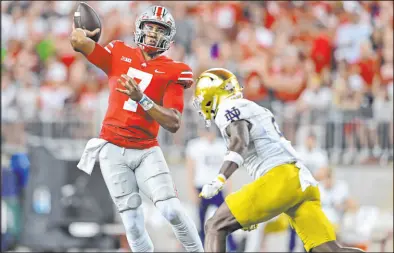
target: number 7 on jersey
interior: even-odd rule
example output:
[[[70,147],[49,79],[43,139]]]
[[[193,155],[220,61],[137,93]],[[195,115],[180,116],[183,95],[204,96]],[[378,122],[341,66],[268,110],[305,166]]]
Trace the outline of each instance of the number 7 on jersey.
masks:
[[[151,82],[153,75],[149,73],[130,67],[127,73],[128,76],[132,78],[136,78],[141,80],[139,84],[138,85],[142,93],[143,92],[144,92]],[[128,100],[124,102],[124,104],[123,109],[128,111],[137,112],[138,103],[129,98]]]

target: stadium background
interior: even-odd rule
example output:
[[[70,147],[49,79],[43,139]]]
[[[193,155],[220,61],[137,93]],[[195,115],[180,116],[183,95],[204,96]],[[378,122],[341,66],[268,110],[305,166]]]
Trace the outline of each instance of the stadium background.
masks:
[[[336,178],[347,182],[352,198],[363,206],[370,206],[382,213],[393,213],[393,24],[393,3],[389,1],[298,1],[276,2],[272,1],[240,2],[236,1],[206,2],[201,1],[179,2],[152,1],[108,2],[92,1],[88,3],[99,13],[104,28],[100,42],[103,46],[115,38],[133,45],[134,18],[149,5],[160,4],[169,8],[176,21],[177,31],[174,45],[166,54],[175,60],[184,61],[192,67],[195,77],[209,67],[224,67],[234,72],[244,86],[245,97],[271,109],[286,137],[302,152],[309,136],[316,138],[318,156],[334,169]],[[108,91],[104,73],[88,63],[84,57],[72,50],[68,38],[71,31],[75,1],[17,1],[1,1],[1,32],[2,85],[1,91],[2,191],[2,225],[2,246],[29,245],[33,249],[107,248],[113,246],[113,241],[103,239],[105,234],[121,234],[121,226],[102,226],[99,238],[76,241],[66,231],[69,224],[76,220],[85,221],[90,219],[105,224],[119,221],[110,203],[98,169],[90,179],[77,170],[75,166],[88,139],[97,135],[106,109]],[[182,127],[175,135],[160,130],[159,140],[172,170],[180,197],[191,215],[196,216],[196,208],[189,196],[184,164],[185,148],[189,140],[196,137],[200,124],[190,102],[193,89],[188,89],[186,95]],[[169,227],[147,202],[146,212],[150,214],[147,225],[158,250],[180,250]],[[380,228],[373,233],[371,247],[380,247],[382,238],[392,235],[392,220],[388,230]],[[251,179],[241,170],[233,181],[235,190]],[[94,196],[89,211],[80,211],[85,195]],[[22,170],[15,172],[17,167],[29,167],[29,176]],[[80,227],[73,230],[89,232],[95,228]],[[392,252],[392,241],[384,247]],[[31,166],[23,159],[27,153]]]

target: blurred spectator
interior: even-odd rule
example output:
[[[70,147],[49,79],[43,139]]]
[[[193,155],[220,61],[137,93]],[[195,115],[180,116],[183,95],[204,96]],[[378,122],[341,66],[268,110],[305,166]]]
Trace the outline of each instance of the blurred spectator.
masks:
[[[384,241],[392,232],[393,213],[381,211],[376,206],[361,205],[354,199],[350,198],[345,201],[345,212],[341,224],[338,236],[340,242],[346,246],[355,247],[368,251],[370,246],[373,241]]]
[[[360,122],[358,116],[362,101],[363,95],[363,81],[361,77],[358,73],[355,65],[349,65],[342,61],[339,65],[338,75],[334,81],[333,86],[333,99],[334,105],[342,112],[346,151],[343,156],[344,162],[347,164],[352,162],[356,154],[356,133],[360,133],[358,127]],[[342,141],[341,139],[337,139],[337,141]],[[363,147],[365,147],[365,143],[363,143]],[[365,157],[365,150],[363,155]]]
[[[316,73],[320,73],[325,69],[330,67],[332,52],[332,48],[333,46],[331,41],[330,34],[324,30],[322,30],[314,39],[312,43],[311,52],[311,58],[314,62],[315,68]]]
[[[277,64],[275,64],[275,59],[273,59],[270,72],[268,68],[268,60],[262,63],[264,85],[273,90],[275,98],[281,103],[272,104],[274,114],[283,117],[283,123],[282,130],[287,139],[293,142],[295,141],[296,125],[296,102],[306,85],[306,74],[302,64],[301,63],[298,49],[294,46],[287,46],[277,58]]]
[[[267,108],[270,108],[269,103],[269,96],[267,88],[264,87],[264,84],[260,74],[256,71],[251,71],[244,80],[244,88],[243,93],[245,98],[253,101]]]
[[[15,81],[11,76],[10,72],[6,70],[5,69],[2,73],[1,84],[2,82],[1,91],[1,107],[2,113],[1,111],[2,122],[8,123],[13,122],[14,122],[19,118],[19,114],[18,109],[16,105],[16,99],[18,91]]]
[[[361,105],[360,111],[360,115],[362,120],[366,124],[359,124],[359,137],[362,144],[363,151],[361,155],[363,155],[366,157],[359,157],[362,159],[369,157],[370,153],[368,147],[372,147],[377,148],[377,125],[373,118],[373,111],[372,106],[374,101],[374,97],[380,84],[378,78],[378,68],[377,57],[375,53],[372,49],[372,46],[369,40],[363,41],[360,46],[361,48],[361,56],[357,63],[358,71],[364,82],[364,96],[363,101]]]
[[[20,111],[20,115],[23,120],[27,122],[31,122],[37,117],[39,97],[39,80],[37,76],[34,72],[28,70],[20,66],[20,67],[13,69],[16,76],[16,80],[18,84],[19,90],[21,95],[16,97],[17,105]]]
[[[375,157],[380,157],[383,165],[387,164],[389,158],[393,153],[393,105],[393,99],[392,92],[393,86],[392,84],[385,87],[385,86],[380,87],[375,99],[373,111],[375,116],[373,120],[378,126],[377,130],[381,133],[375,136],[376,144],[374,148],[373,153]],[[381,136],[389,136],[386,138],[381,138]]]
[[[299,146],[309,129],[313,129],[321,146],[327,148],[331,158],[345,150],[343,163],[364,162],[373,154],[376,158],[391,157],[392,145],[380,141],[388,139],[392,144],[392,126],[392,120],[384,116],[393,108],[381,92],[392,84],[393,54],[393,2],[304,2],[300,1],[288,2],[245,2],[231,1],[227,2],[159,2],[170,8],[176,20],[177,32],[174,45],[166,54],[177,60],[186,62],[191,66],[196,77],[203,71],[212,67],[224,67],[234,72],[244,87],[245,97],[272,110],[286,138]],[[2,68],[10,69],[4,80],[12,85],[3,84],[5,113],[2,117],[6,120],[17,119],[36,120],[37,112],[41,119],[55,119],[67,114],[63,121],[79,121],[94,133],[101,124],[100,120],[105,112],[105,103],[108,92],[105,74],[94,68],[90,71],[91,65],[70,47],[68,38],[73,20],[71,16],[77,2],[56,2],[2,1]],[[96,10],[104,26],[100,40],[102,45],[117,38],[133,45],[134,22],[137,14],[155,2],[102,2],[90,1],[90,5]],[[169,147],[175,145],[184,149],[184,145],[194,133],[197,118],[193,109],[185,108],[183,128],[173,137],[162,131],[164,143]],[[188,89],[185,93],[185,101],[190,101],[194,89]],[[97,119],[91,122],[82,115],[91,115]],[[26,94],[23,99],[15,94]]]
[[[209,219],[208,209],[213,206],[216,210],[224,201],[224,196],[223,191],[221,191],[211,199],[199,198],[199,193],[201,192],[204,185],[210,183],[218,174],[226,152],[226,147],[224,141],[217,137],[217,132],[215,128],[206,129],[205,127],[201,126],[199,130],[199,137],[188,142],[186,149],[186,165],[188,172],[188,184],[190,188],[190,198],[199,208],[199,225],[200,236],[203,243],[205,238],[204,225],[207,219]],[[232,235],[228,235],[229,250],[232,252],[238,250]]]
[[[175,36],[175,43],[180,45],[184,48],[185,54],[189,54],[192,53],[192,47],[191,49],[192,42],[195,38],[195,23],[191,16],[187,13],[188,9],[187,4],[186,2],[180,2],[176,4],[175,4],[173,9],[174,17],[175,20],[183,20],[181,23],[177,22],[177,32]]]
[[[10,148],[14,151],[16,151],[21,148],[23,148],[24,141],[23,136],[24,138],[23,124],[20,118],[20,113],[19,109],[17,105],[17,97],[20,96],[19,91],[14,78],[9,71],[3,69],[2,74],[1,85],[2,83],[1,92],[1,114],[2,126],[1,130],[2,140],[4,140],[4,146],[2,142],[2,146]]]
[[[72,92],[65,84],[67,77],[67,70],[65,66],[61,63],[55,60],[56,59],[51,59],[48,63],[48,68],[46,73],[45,84],[40,87],[40,116],[41,120],[46,121],[55,121],[62,116],[62,110],[65,105],[66,99],[70,97]]]
[[[320,123],[325,121],[324,120],[332,102],[331,101],[331,89],[323,84],[323,80],[316,74],[308,76],[307,87],[303,92],[300,97],[297,103],[297,111],[299,114],[300,125],[298,131],[299,131],[297,140],[301,139],[305,139],[305,134],[308,129],[313,129],[318,136],[319,143],[324,146],[323,140],[325,135],[324,129],[324,125]]]
[[[382,216],[375,208],[359,205],[347,197],[347,183],[333,178],[329,163],[360,164],[374,161],[386,166],[393,158],[393,1],[261,1],[255,2],[233,1],[225,2],[189,1],[88,1],[97,12],[104,27],[99,44],[105,44],[113,40],[122,40],[133,46],[136,16],[152,4],[161,4],[169,8],[174,16],[177,27],[175,42],[166,54],[191,66],[195,79],[202,71],[214,67],[228,68],[235,74],[244,88],[245,97],[273,111],[285,137],[293,143],[306,165],[321,181],[322,203],[331,220],[342,225],[339,229],[339,236],[344,244],[366,248],[375,235],[374,229],[393,216]],[[2,154],[26,148],[27,134],[41,136],[50,131],[55,138],[87,139],[98,135],[107,107],[109,91],[106,73],[94,67],[79,54],[73,51],[68,39],[73,21],[73,13],[78,1],[1,1],[2,23],[1,60],[2,66]],[[185,154],[198,160],[205,148],[187,146],[190,140],[196,137],[201,120],[190,103],[194,89],[185,90],[185,106],[180,130],[174,135],[160,129],[159,141],[170,163],[183,161]],[[195,187],[200,184],[191,177],[191,199],[201,203]],[[260,249],[261,234],[255,231],[256,240],[249,240],[249,244]],[[279,218],[270,225],[286,225]],[[345,209],[344,219],[338,221]],[[212,179],[204,174],[205,181]],[[342,205],[347,198],[347,205]]]
[[[316,173],[317,172],[321,169],[329,167],[328,166],[328,159],[327,155],[325,151],[319,147],[316,137],[314,133],[310,132],[305,139],[305,141],[304,145],[297,147],[297,152],[305,165],[312,173]]]
[[[356,62],[360,57],[360,44],[371,36],[372,32],[372,28],[370,24],[365,22],[362,22],[360,17],[361,7],[358,2],[354,1],[348,2],[344,1],[343,4],[346,11],[348,11],[344,15],[344,19],[340,21],[336,34],[336,46],[335,57],[337,61],[345,60],[350,63]]]
[[[345,203],[349,197],[349,189],[348,185],[345,181],[336,179],[334,173],[332,169],[328,167],[322,167],[314,174],[316,179],[319,181],[319,188],[321,196],[321,202],[323,210],[327,217],[337,229],[341,226],[341,221],[345,208]]]

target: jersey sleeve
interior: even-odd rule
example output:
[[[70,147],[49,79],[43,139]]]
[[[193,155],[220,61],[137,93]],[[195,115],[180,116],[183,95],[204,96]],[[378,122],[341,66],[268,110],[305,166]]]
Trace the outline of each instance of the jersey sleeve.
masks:
[[[176,83],[180,84],[184,89],[188,89],[189,88],[194,84],[193,73],[191,69],[188,65],[184,64],[181,65],[183,65],[180,70]]]
[[[183,112],[184,104],[184,88],[176,83],[172,83],[167,86],[163,99],[163,106],[166,108],[172,108],[177,110],[181,113]]]
[[[234,99],[232,100],[228,100],[221,104],[219,107],[217,114],[215,118],[215,122],[218,127],[221,131],[225,129],[231,123],[240,120],[245,120],[249,119],[252,113],[251,114],[252,111],[250,107],[250,103],[246,100],[242,99]]]
[[[95,48],[91,54],[87,56],[87,58],[90,62],[96,66],[101,69],[108,75],[111,69],[112,59],[112,54],[116,44],[116,41],[113,41],[104,47],[97,43],[95,44]]]

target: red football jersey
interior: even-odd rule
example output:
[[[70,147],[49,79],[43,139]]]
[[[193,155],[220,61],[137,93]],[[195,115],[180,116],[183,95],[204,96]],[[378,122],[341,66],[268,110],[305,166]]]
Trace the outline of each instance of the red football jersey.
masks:
[[[140,48],[128,46],[123,41],[113,41],[104,47],[96,43],[95,50],[86,58],[92,63],[103,70],[107,75],[109,79],[109,87],[110,91],[108,107],[99,137],[123,148],[144,149],[158,145],[157,136],[159,128],[159,124],[146,112],[141,107],[138,103],[132,100],[126,95],[115,90],[116,87],[124,89],[117,81],[123,73],[135,79],[141,90],[152,100],[157,104],[169,108],[173,108],[182,113],[183,109],[183,89],[189,87],[193,84],[192,71],[188,65],[180,62],[176,62],[165,56],[160,56],[147,62],[144,58]]]

